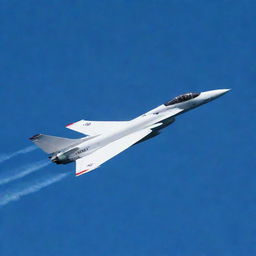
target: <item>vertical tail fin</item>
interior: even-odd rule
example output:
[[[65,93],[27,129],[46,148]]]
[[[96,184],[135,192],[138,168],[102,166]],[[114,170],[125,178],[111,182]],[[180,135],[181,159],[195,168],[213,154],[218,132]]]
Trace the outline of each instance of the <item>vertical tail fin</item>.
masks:
[[[49,154],[56,152],[77,144],[81,142],[81,139],[70,139],[66,138],[58,137],[47,135],[42,134],[38,134],[36,135],[35,135],[30,138],[29,139],[45,152]]]

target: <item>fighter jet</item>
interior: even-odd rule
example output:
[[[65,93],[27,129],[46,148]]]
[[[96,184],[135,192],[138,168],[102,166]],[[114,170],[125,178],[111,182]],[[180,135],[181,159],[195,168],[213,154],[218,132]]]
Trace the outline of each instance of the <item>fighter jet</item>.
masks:
[[[39,134],[33,136],[29,139],[49,155],[51,161],[57,164],[65,164],[76,161],[76,176],[87,173],[101,166],[102,164],[128,148],[133,145],[152,138],[160,134],[160,131],[174,122],[177,116],[192,109],[209,102],[227,93],[230,89],[221,89],[197,93],[188,93],[178,96],[171,100],[153,109],[146,113],[128,121],[94,121],[82,120],[65,126],[70,129],[88,136],[77,139],[72,139]]]

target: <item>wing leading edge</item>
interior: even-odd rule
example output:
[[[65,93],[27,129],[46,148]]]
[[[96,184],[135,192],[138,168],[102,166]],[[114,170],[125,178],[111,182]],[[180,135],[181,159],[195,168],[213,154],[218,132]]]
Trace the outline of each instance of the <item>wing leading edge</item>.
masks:
[[[115,156],[128,148],[146,136],[152,132],[149,128],[145,130],[139,131],[132,134],[126,136],[107,145],[103,147],[89,155],[79,159],[76,162],[76,176],[78,176],[84,174],[97,168],[102,164]]]

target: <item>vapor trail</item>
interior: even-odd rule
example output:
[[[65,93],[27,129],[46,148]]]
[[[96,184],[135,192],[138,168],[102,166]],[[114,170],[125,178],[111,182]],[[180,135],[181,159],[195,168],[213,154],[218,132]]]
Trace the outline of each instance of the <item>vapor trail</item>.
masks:
[[[13,153],[8,154],[4,154],[0,155],[0,163],[1,163],[14,157],[20,154],[24,154],[32,151],[36,149],[37,147],[33,145],[32,145],[17,151]]]
[[[50,164],[50,161],[46,160],[42,160],[44,161],[39,161],[31,164],[29,165],[24,166],[20,168],[15,169],[14,172],[15,173],[9,174],[9,176],[2,178],[0,176],[0,185],[2,185],[18,179],[23,177],[40,169]]]
[[[12,201],[16,201],[20,199],[22,197],[26,195],[28,195],[38,191],[45,187],[46,187],[52,184],[61,180],[66,177],[70,173],[61,173],[63,174],[58,174],[49,178],[45,179],[42,181],[36,181],[32,184],[28,184],[27,187],[23,188],[19,188],[8,192],[8,191],[4,194],[0,195],[0,206],[3,206],[7,204]]]

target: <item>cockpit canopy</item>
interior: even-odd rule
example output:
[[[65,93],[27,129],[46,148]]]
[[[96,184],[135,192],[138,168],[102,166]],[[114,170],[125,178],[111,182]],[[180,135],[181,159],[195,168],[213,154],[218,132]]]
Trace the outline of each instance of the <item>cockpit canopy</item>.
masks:
[[[183,102],[190,100],[194,98],[195,98],[201,94],[199,93],[187,93],[176,97],[170,101],[169,101],[163,104],[166,106],[167,106]]]

